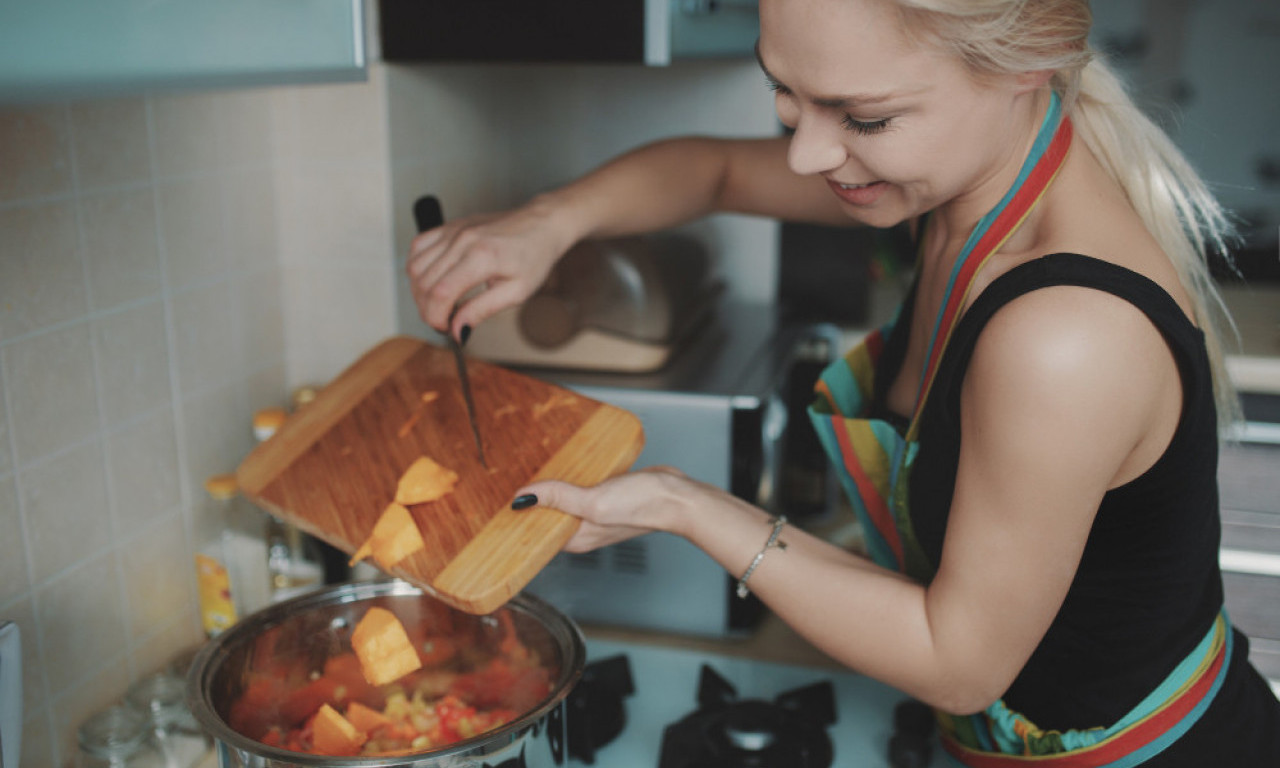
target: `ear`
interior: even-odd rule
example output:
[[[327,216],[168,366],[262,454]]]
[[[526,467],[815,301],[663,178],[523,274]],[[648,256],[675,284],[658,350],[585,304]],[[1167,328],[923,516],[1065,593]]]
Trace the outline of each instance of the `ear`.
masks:
[[[1018,93],[1022,93],[1036,91],[1046,87],[1049,83],[1055,72],[1047,69],[1021,73],[1015,76],[1015,89]]]

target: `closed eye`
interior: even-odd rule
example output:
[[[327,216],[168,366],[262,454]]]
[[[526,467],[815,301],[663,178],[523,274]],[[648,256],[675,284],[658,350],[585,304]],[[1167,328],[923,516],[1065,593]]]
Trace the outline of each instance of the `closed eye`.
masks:
[[[887,129],[890,122],[889,118],[872,121],[859,121],[846,114],[842,121],[845,128],[860,135],[871,135],[879,133]]]

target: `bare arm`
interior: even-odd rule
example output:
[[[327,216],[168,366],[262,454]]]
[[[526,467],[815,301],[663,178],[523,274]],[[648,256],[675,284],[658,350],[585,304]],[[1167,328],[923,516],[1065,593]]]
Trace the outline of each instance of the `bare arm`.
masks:
[[[962,397],[962,453],[941,562],[933,582],[923,586],[790,527],[783,530],[788,549],[768,553],[749,585],[779,616],[835,659],[945,710],[960,713],[978,711],[1002,695],[1039,643],[1066,595],[1102,495],[1158,455],[1167,439],[1168,405],[1180,397],[1176,366],[1162,338],[1138,310],[1113,297],[1079,288],[1050,288],[1022,297],[997,313],[982,336],[967,374]],[[672,530],[694,542],[735,575],[742,573],[769,535],[765,513],[717,490],[670,475],[640,473],[618,479],[616,494],[605,485],[583,491],[558,484],[532,486],[546,503],[588,518],[571,547],[586,549],[648,529]]]
[[[850,224],[821,179],[796,176],[786,165],[786,139],[736,140],[685,138],[653,143],[624,154],[566,186],[538,196],[524,206],[505,213],[459,219],[416,237],[406,269],[420,314],[429,325],[444,330],[453,305],[476,286],[485,285],[486,291],[462,304],[449,330],[455,334],[462,325],[475,325],[501,309],[524,300],[538,288],[556,262],[572,245],[582,239],[631,235],[672,227],[715,212],[735,212],[830,224]]]

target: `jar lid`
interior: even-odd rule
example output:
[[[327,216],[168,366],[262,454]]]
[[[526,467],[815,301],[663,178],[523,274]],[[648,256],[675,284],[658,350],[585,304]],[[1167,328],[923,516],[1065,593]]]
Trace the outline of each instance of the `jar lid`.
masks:
[[[205,482],[205,489],[213,498],[221,500],[229,499],[235,496],[238,491],[238,483],[234,474],[221,474],[208,477]]]
[[[135,753],[144,742],[149,732],[147,719],[139,713],[120,705],[113,705],[83,722],[77,732],[78,743],[83,751],[96,756],[116,759]]]
[[[282,408],[267,408],[255,412],[253,419],[253,431],[255,438],[261,441],[270,438],[284,422],[287,417],[286,411]]]
[[[157,725],[162,726],[185,721],[190,717],[185,704],[185,684],[183,680],[172,675],[164,673],[158,673],[138,680],[127,690],[125,700],[130,707],[147,717]]]

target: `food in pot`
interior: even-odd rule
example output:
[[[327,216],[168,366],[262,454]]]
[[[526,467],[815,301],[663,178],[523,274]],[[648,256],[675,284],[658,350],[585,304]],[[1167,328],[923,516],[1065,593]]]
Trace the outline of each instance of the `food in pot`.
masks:
[[[352,651],[344,650],[329,657],[305,677],[282,649],[297,641],[295,636],[266,632],[256,641],[263,659],[279,659],[290,671],[255,662],[229,712],[228,724],[239,733],[268,745],[299,752],[336,756],[402,755],[437,749],[504,725],[538,706],[551,692],[553,678],[540,657],[519,641],[509,609],[504,609],[490,617],[456,624],[443,609],[432,620],[403,626],[393,612],[374,605],[367,610],[351,637]],[[418,667],[387,685],[376,683],[383,677],[368,677],[359,650],[376,646],[386,630],[387,615],[406,637],[391,646],[413,652]],[[371,634],[357,632],[373,614]]]
[[[405,506],[433,501],[451,493],[458,480],[458,475],[425,455],[415,460],[400,478],[394,501]]]
[[[403,626],[395,615],[386,609],[374,606],[370,608],[357,625],[352,636],[352,647],[361,664],[362,671],[367,681],[374,686],[390,683],[421,667],[422,663]]]
[[[392,502],[383,512],[374,527],[369,538],[354,554],[349,564],[353,566],[362,559],[371,555],[384,570],[389,570],[410,555],[425,548],[425,543],[410,512],[402,505]]]

